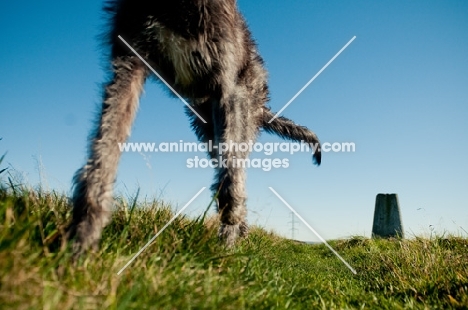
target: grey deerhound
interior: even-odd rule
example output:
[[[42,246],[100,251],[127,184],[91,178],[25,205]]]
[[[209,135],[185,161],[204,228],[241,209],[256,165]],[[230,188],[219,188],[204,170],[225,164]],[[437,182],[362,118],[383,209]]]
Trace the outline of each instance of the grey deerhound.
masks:
[[[73,217],[68,236],[74,240],[72,249],[77,256],[90,248],[97,249],[103,228],[109,223],[111,217],[112,195],[120,153],[118,143],[125,142],[129,135],[145,80],[150,74],[150,70],[118,37],[124,38],[190,105],[206,122],[202,121],[191,109],[185,109],[198,140],[205,143],[211,140],[214,145],[255,141],[261,128],[289,140],[303,142],[313,146],[315,163],[320,164],[321,156],[318,138],[314,133],[284,117],[279,117],[270,122],[274,115],[266,104],[268,99],[267,73],[245,20],[237,9],[236,0],[114,0],[106,2],[105,9],[110,18],[110,27],[106,39],[111,48],[112,76],[105,89],[98,125],[92,135],[87,163],[74,175]],[[245,169],[232,164],[234,159],[246,159],[249,153],[233,148],[222,153],[215,149],[209,152],[210,157],[224,161],[226,165],[217,167],[214,182],[210,189],[216,194],[221,222],[219,236],[228,245],[233,245],[237,238],[247,234],[246,213]]]

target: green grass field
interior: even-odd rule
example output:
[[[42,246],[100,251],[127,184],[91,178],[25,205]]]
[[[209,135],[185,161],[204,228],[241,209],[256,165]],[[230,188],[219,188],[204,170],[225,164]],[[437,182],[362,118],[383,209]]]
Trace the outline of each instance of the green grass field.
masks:
[[[226,249],[219,244],[217,237],[217,220],[212,218],[177,218],[120,276],[116,274],[129,260],[173,215],[170,207],[156,202],[137,205],[119,198],[112,223],[106,228],[99,253],[91,253],[76,264],[71,263],[69,246],[63,239],[64,229],[70,217],[67,199],[63,195],[27,190],[22,187],[3,183],[0,192],[0,308],[7,309],[334,309],[468,309],[468,240],[456,237],[414,238],[410,240],[375,240],[358,237],[347,240],[339,240],[329,242],[357,271],[356,276],[323,245],[308,245],[282,238],[259,228],[253,227],[248,238],[243,240],[233,249]]]

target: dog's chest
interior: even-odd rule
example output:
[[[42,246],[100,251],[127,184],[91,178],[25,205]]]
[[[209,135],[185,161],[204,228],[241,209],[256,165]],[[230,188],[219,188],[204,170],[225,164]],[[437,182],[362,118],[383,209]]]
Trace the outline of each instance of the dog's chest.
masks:
[[[184,86],[192,85],[190,84],[211,72],[213,65],[213,59],[216,59],[213,53],[217,53],[218,49],[214,43],[200,35],[196,37],[186,38],[164,27],[157,27],[156,32],[156,36],[161,54],[160,56],[172,64],[174,71],[175,83]]]

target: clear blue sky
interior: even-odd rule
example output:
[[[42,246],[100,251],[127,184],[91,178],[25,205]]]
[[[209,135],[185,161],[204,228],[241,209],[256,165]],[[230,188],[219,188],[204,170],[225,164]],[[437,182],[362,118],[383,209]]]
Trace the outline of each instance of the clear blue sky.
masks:
[[[407,235],[427,235],[433,230],[440,234],[447,232],[466,236],[468,229],[468,165],[466,161],[468,149],[468,1],[256,1],[240,0],[239,5],[249,24],[270,74],[271,108],[277,112],[353,35],[358,37],[282,114],[315,131],[323,142],[355,142],[356,153],[325,153],[321,167],[312,166],[310,154],[299,154],[289,157],[290,167],[266,172],[255,168],[248,171],[249,221],[290,236],[290,211],[268,190],[270,185],[327,240],[356,234],[370,236],[376,194],[381,193],[398,193],[402,210],[403,224]],[[85,161],[86,140],[100,102],[100,84],[105,81],[105,60],[97,38],[102,31],[103,21],[100,1],[83,0],[78,2],[39,1],[5,2],[0,3],[0,28],[2,32],[0,51],[0,155],[7,151],[6,163],[28,184],[69,193],[72,175]],[[213,173],[212,169],[188,169],[185,161],[194,154],[147,154],[127,153],[121,160],[116,187],[117,193],[132,197],[140,187],[142,197],[161,197],[181,207],[202,187],[211,185]],[[169,98],[159,85],[148,82],[130,142],[151,142],[196,141],[179,100]],[[210,195],[207,190],[187,210],[188,214],[197,215],[208,205]],[[317,240],[304,225],[297,225],[296,239]],[[277,138],[264,133],[259,141],[281,142]]]

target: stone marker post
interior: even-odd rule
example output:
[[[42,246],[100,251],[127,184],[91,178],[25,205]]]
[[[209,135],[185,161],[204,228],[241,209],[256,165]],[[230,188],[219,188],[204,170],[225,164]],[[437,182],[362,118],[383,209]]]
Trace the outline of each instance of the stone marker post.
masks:
[[[401,214],[397,194],[377,194],[376,200],[372,232],[372,238],[379,237],[384,238],[395,237],[404,238],[401,218]]]

